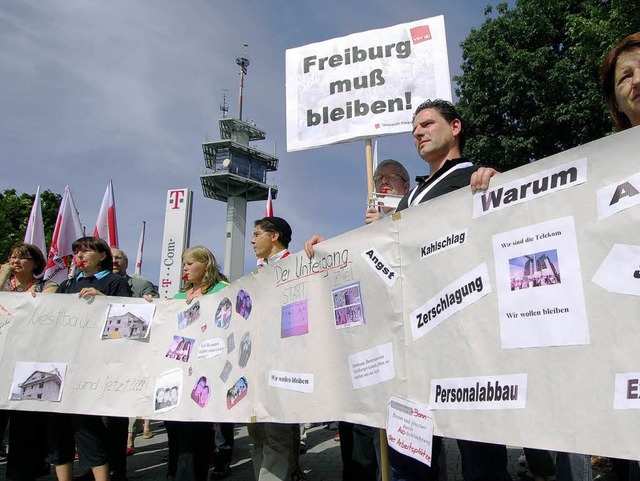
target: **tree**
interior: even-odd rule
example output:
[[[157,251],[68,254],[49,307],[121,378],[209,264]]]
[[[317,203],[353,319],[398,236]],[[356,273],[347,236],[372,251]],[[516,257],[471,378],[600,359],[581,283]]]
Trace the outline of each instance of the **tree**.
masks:
[[[0,263],[6,262],[12,246],[23,241],[31,209],[36,195],[24,193],[18,195],[14,189],[8,189],[0,194],[0,233]],[[45,232],[46,246],[50,244],[62,195],[46,190],[41,193],[42,214]],[[48,256],[45,251],[44,256]]]
[[[640,29],[640,2],[636,0],[518,0],[513,10],[503,3],[496,6],[497,15],[492,19],[493,7],[486,7],[484,24],[477,30],[473,29],[461,45],[463,52],[462,74],[456,77],[458,102],[457,107],[467,127],[468,139],[465,148],[465,156],[505,169],[516,167],[602,137],[613,130],[599,90],[599,68],[605,54],[616,42]]]

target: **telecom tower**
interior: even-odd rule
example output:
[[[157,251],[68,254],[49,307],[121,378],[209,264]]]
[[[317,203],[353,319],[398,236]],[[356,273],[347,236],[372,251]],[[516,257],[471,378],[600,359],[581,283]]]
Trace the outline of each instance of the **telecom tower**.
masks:
[[[235,60],[240,69],[238,112],[238,119],[227,117],[228,109],[225,96],[220,106],[222,117],[219,121],[220,136],[222,140],[202,143],[206,169],[200,176],[204,196],[227,203],[226,234],[224,272],[232,281],[244,276],[244,253],[246,242],[246,205],[248,201],[267,200],[269,187],[275,200],[277,196],[277,187],[266,185],[267,172],[277,171],[278,158],[248,146],[250,141],[262,140],[266,139],[266,132],[242,120],[243,94],[244,77],[249,66],[248,45],[244,43],[244,53]]]

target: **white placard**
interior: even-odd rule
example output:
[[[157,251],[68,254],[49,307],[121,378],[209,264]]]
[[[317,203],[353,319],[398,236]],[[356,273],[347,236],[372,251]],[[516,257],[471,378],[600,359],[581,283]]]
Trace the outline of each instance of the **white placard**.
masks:
[[[533,200],[545,195],[579,185],[587,181],[587,158],[582,158],[532,175],[484,192],[480,192],[474,196],[473,211],[474,218],[515,205]]]
[[[376,273],[388,286],[393,287],[398,277],[396,272],[375,248],[371,247],[360,253],[362,256],[369,265]]]
[[[198,348],[197,359],[209,359],[217,356],[223,353],[225,349],[226,344],[224,340],[220,338],[216,338],[212,339],[207,339],[201,342]]]
[[[429,242],[426,244],[420,247],[420,256],[423,260],[425,258],[464,244],[467,239],[468,229],[462,229]]]
[[[623,210],[640,204],[640,173],[637,174],[598,190],[597,194],[598,212],[598,219],[602,220]]]
[[[381,29],[367,31],[287,50],[286,57],[287,151],[294,151],[352,140],[412,131],[412,112],[422,101],[432,98],[452,99],[443,16],[439,16]]]
[[[521,409],[526,407],[527,387],[527,374],[516,374],[512,375],[488,376],[442,379],[433,379],[431,383],[429,407],[433,410],[476,410]]]
[[[307,393],[312,393],[314,390],[314,377],[313,373],[295,373],[282,371],[270,370],[268,382],[269,386],[277,388]]]
[[[391,343],[388,343],[348,356],[348,361],[350,369],[353,389],[359,389],[387,381],[395,377],[395,373],[393,351],[393,347]]]
[[[393,396],[388,403],[387,420],[387,438],[389,447],[426,465],[431,466],[433,437],[433,418],[428,406],[423,405],[398,396]]]
[[[502,347],[511,348],[553,346],[589,343],[589,333],[573,217],[566,217],[494,235],[493,240],[502,340]]]
[[[491,292],[491,285],[486,264],[482,264],[450,284],[410,314],[411,330],[414,342],[429,333],[443,322],[466,307],[476,302]]]
[[[640,296],[640,246],[615,244],[604,260],[592,279],[594,283],[610,292]]]
[[[634,373],[618,373],[615,377],[614,404],[614,409],[640,409],[640,373],[636,372]]]

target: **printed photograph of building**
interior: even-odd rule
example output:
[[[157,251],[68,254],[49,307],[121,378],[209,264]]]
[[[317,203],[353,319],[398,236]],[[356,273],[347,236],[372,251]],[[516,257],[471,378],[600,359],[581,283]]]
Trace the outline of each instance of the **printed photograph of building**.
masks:
[[[509,260],[510,276],[510,285],[511,291],[526,289],[536,287],[560,284],[561,282],[557,250],[553,249],[548,251],[540,252],[522,256],[515,258]]]
[[[10,400],[38,400],[59,402],[61,398],[63,382],[66,371],[66,364],[52,363],[41,363],[17,362],[15,368]]]
[[[141,339],[145,337],[147,332],[148,326],[144,320],[131,313],[126,313],[126,314],[110,317],[108,317],[102,334],[102,339],[111,339],[126,338]]]
[[[154,304],[110,304],[108,313],[102,331],[102,339],[143,339],[147,337],[155,308]]]

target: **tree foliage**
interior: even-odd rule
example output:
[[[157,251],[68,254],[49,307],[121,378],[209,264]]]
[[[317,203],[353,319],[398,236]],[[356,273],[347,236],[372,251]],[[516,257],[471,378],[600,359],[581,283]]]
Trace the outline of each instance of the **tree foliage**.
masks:
[[[636,0],[518,0],[512,10],[504,3],[497,5],[495,15],[492,7],[486,7],[484,24],[478,30],[473,30],[461,45],[463,52],[462,75],[455,77],[459,100],[457,107],[467,127],[468,138],[465,148],[465,156],[504,169],[515,167],[600,138],[613,130],[599,90],[599,68],[605,54],[616,42],[640,29],[640,2]]]
[[[0,263],[6,262],[12,246],[23,241],[31,209],[36,195],[24,193],[18,195],[15,189],[6,189],[0,196],[0,233]],[[40,193],[46,245],[49,246],[55,225],[57,214],[61,200],[61,195],[47,190]],[[47,253],[43,253],[46,258]]]

